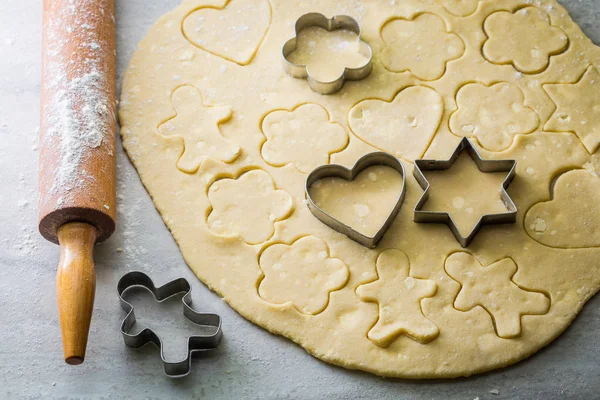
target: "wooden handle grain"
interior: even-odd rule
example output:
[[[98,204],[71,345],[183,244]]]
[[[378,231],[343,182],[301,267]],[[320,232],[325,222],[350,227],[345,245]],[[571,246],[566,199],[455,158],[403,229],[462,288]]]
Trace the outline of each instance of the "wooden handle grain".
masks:
[[[86,223],[71,222],[64,225],[58,230],[58,237],[61,248],[57,277],[57,296],[59,308],[59,315],[63,340],[64,360],[71,365],[78,365],[84,361],[86,348],[94,301],[95,287],[95,274],[93,256],[93,247],[97,238],[97,231],[93,226]]]
[[[115,134],[116,130],[115,107],[115,35],[114,0],[44,0],[41,106],[41,126],[39,172],[39,230],[44,237],[53,242],[58,243],[57,233],[60,226],[72,221],[87,222],[97,229],[99,242],[105,239],[114,231],[116,214],[115,205]]]

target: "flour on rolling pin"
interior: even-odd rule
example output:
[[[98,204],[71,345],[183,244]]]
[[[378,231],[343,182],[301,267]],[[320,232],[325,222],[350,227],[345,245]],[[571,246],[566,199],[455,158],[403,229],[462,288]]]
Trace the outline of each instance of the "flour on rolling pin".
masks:
[[[105,92],[111,78],[106,76],[106,69],[99,65],[103,60],[99,55],[103,47],[109,45],[99,36],[95,26],[100,16],[92,13],[101,13],[102,9],[88,9],[89,16],[79,14],[53,20],[49,26],[49,41],[47,51],[53,56],[59,57],[72,48],[74,43],[89,49],[85,62],[81,65],[65,64],[61,62],[53,62],[46,65],[47,73],[52,79],[46,82],[53,94],[48,100],[47,109],[47,127],[45,140],[54,141],[58,144],[61,155],[53,184],[50,190],[55,193],[60,188],[69,190],[77,186],[85,186],[86,180],[93,179],[81,166],[88,149],[101,147],[105,134],[111,131],[110,125],[114,119],[114,105],[110,104]],[[81,8],[72,5],[66,9],[66,13],[78,13]],[[77,71],[69,71],[74,67]],[[68,35],[60,31],[66,31]]]
[[[45,0],[44,5],[44,30],[42,51],[43,55],[40,169],[40,232],[51,241],[57,242],[56,231],[60,226],[71,221],[83,221],[95,226],[98,231],[98,240],[103,240],[114,230],[115,210],[115,136],[116,126],[115,105],[115,25],[113,0]]]

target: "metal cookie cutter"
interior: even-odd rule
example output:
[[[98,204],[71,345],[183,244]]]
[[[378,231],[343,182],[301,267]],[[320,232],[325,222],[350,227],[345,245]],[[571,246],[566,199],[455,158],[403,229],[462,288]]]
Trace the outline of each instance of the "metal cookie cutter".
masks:
[[[121,325],[121,331],[126,345],[133,348],[139,348],[150,342],[154,343],[160,350],[165,372],[167,376],[174,378],[185,376],[189,374],[191,367],[191,357],[194,352],[216,349],[222,339],[221,320],[220,315],[196,312],[191,307],[191,287],[188,281],[182,277],[169,282],[162,286],[157,288],[149,277],[142,272],[134,271],[124,275],[118,283],[117,290],[122,308],[127,314]],[[161,340],[155,332],[148,328],[134,335],[128,333],[136,322],[133,306],[123,298],[124,291],[136,286],[146,288],[152,293],[157,301],[161,302],[176,294],[186,292],[182,298],[183,308],[183,314],[191,321],[196,324],[213,328],[213,332],[208,334],[188,336],[188,353],[186,358],[180,361],[170,362],[165,359]]]
[[[443,223],[447,224],[459,243],[463,248],[468,246],[483,224],[497,224],[512,223],[516,221],[517,208],[506,191],[515,176],[516,160],[484,160],[465,136],[461,141],[448,160],[431,160],[425,159],[415,160],[413,174],[419,184],[424,191],[414,208],[414,221],[420,223]],[[422,171],[448,170],[459,157],[463,150],[467,152],[481,172],[509,172],[502,184],[501,198],[508,211],[503,213],[491,214],[486,214],[481,217],[471,232],[466,237],[461,234],[449,213],[433,211],[423,211],[422,209],[429,196],[430,185]]]
[[[296,78],[307,79],[310,88],[314,91],[323,94],[331,94],[340,90],[346,80],[360,80],[368,76],[372,69],[372,49],[368,44],[360,39],[361,31],[360,26],[356,20],[349,16],[343,15],[337,15],[330,19],[319,13],[310,13],[302,15],[296,22],[295,27],[295,36],[286,42],[282,48],[283,64],[285,72]],[[289,61],[287,57],[291,53],[297,48],[297,38],[300,32],[305,29],[313,26],[320,27],[328,31],[341,30],[349,30],[357,34],[359,42],[359,52],[367,58],[367,63],[361,66],[354,68],[350,68],[346,67],[340,76],[331,81],[320,81],[311,76],[306,64],[296,64]]]
[[[362,156],[350,170],[340,165],[331,164],[320,166],[313,170],[307,177],[305,184],[305,195],[309,209],[319,220],[331,228],[364,246],[370,248],[375,248],[387,230],[392,224],[400,209],[405,196],[405,174],[403,165],[399,159],[385,152],[375,152]],[[331,177],[338,177],[351,182],[364,170],[369,167],[378,165],[387,166],[394,169],[400,173],[402,177],[402,187],[394,207],[381,227],[374,236],[367,236],[359,232],[335,218],[316,205],[313,201],[310,195],[309,190],[312,184],[321,179]]]

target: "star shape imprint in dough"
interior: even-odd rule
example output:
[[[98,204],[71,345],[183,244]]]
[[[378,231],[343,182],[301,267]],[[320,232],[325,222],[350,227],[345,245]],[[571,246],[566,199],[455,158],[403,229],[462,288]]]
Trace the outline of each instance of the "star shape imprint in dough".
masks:
[[[355,290],[357,294],[363,301],[379,303],[379,318],[374,326],[369,330],[367,337],[380,347],[387,347],[401,335],[405,335],[416,341],[425,344],[435,339],[439,334],[439,329],[435,324],[424,316],[420,304],[422,299],[432,297],[437,293],[437,284],[432,280],[420,279],[411,277],[408,257],[404,252],[394,249],[390,249],[382,252],[379,256],[376,263],[378,279],[372,282],[361,285]]]
[[[461,284],[461,288],[454,302],[454,307],[460,311],[468,311],[480,305],[492,318],[497,335],[502,338],[513,338],[521,335],[521,315],[541,315],[548,312],[550,305],[550,299],[544,294],[523,288],[515,283],[513,278],[517,271],[517,264],[510,258],[505,258],[495,262],[488,266],[483,266],[471,254],[464,252],[457,252],[448,257],[445,264],[445,268],[448,275]]]
[[[198,89],[190,85],[185,85],[176,89],[172,95],[172,104],[177,114],[157,127],[162,135],[178,135],[184,139],[184,151],[177,163],[177,168],[186,173],[195,173],[204,159],[209,156],[223,162],[229,163],[234,161],[241,152],[240,147],[222,136],[218,125],[231,119],[232,111],[229,106],[209,106],[204,104],[202,96]]]
[[[547,84],[543,87],[557,107],[554,113],[544,127],[546,131],[567,132],[574,132],[591,155],[600,147],[600,73],[596,67],[590,66],[578,82],[570,84]]]

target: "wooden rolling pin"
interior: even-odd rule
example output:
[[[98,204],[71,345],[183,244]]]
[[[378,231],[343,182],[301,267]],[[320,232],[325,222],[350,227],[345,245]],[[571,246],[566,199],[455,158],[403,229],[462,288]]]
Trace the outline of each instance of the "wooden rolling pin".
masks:
[[[43,0],[43,21],[40,154],[39,167],[39,231],[47,240],[60,244],[61,249],[57,277],[57,295],[65,361],[72,365],[81,364],[84,359],[92,313],[95,289],[95,276],[93,256],[94,244],[108,238],[115,229],[116,166],[115,159],[115,35],[114,0]]]

